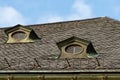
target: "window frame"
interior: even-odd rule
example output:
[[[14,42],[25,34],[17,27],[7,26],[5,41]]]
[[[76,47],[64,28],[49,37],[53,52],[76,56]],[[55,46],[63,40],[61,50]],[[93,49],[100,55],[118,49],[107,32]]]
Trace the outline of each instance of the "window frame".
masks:
[[[27,36],[26,32],[22,31],[15,31],[17,32],[13,32],[11,35],[11,37],[15,40],[20,40],[18,41],[24,40]],[[15,35],[19,33],[19,32],[22,33],[24,33],[24,38],[19,39],[12,37]]]
[[[81,45],[77,44],[73,44],[75,43],[68,45],[65,47],[65,52],[71,54],[81,54],[83,51],[83,49]],[[67,49],[71,47],[73,47],[73,53],[68,52]],[[80,48],[81,50],[78,52],[74,51],[77,50],[75,48],[76,46]]]

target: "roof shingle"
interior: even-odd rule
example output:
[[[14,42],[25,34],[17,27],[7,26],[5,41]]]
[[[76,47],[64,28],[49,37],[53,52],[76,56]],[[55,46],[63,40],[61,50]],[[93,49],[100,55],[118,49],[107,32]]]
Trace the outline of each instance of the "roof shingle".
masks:
[[[34,31],[38,36],[38,37],[42,39],[37,39],[35,42],[31,43],[22,43],[6,44],[7,36],[3,31],[7,29],[0,29],[0,65],[0,70],[7,70],[8,68],[8,63],[7,65],[5,59],[7,59],[10,65],[12,70],[37,70],[35,69],[44,70],[59,70],[63,69],[68,70],[76,70],[74,69],[80,70],[84,68],[85,69],[97,69],[97,60],[95,59],[74,59],[68,60],[72,66],[66,68],[68,65],[64,59],[52,60],[48,59],[50,55],[55,55],[55,56],[60,54],[60,51],[56,43],[63,41],[71,37],[75,36],[79,38],[87,40],[92,42],[97,52],[100,53],[98,59],[100,62],[100,64],[103,64],[104,61],[104,65],[102,65],[101,69],[119,69],[120,67],[119,61],[120,55],[120,22],[106,17],[102,17],[98,18],[82,20],[70,21],[66,22],[52,23],[47,24],[29,25],[24,27],[28,27],[34,30]],[[34,58],[36,58],[36,59],[42,67],[34,68],[34,65],[36,65]],[[77,64],[81,62],[83,62],[79,65]],[[113,65],[116,64],[118,65]]]

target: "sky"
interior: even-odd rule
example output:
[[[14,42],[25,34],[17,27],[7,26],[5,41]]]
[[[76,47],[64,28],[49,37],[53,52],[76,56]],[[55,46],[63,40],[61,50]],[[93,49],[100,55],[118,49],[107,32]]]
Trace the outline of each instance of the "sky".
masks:
[[[65,21],[78,20],[91,18],[102,17],[107,16],[114,19],[120,20],[120,4],[119,6],[120,0],[0,0],[0,27],[5,27],[14,26],[18,24],[24,25],[39,24],[49,23],[56,22]]]

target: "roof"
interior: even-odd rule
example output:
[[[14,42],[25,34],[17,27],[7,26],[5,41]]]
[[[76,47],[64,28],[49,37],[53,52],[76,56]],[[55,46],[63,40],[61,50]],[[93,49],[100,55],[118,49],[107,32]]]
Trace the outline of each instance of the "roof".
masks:
[[[3,71],[10,70],[10,71],[14,70],[18,70],[22,71],[27,70],[37,70],[41,71],[45,70],[53,70],[51,71],[58,70],[69,70],[67,71],[74,70],[108,70],[106,69],[112,70],[116,70],[120,69],[120,61],[119,63],[120,55],[120,22],[116,20],[106,17],[98,17],[100,18],[96,18],[81,20],[70,21],[53,23],[43,24],[30,25],[26,25],[25,27],[33,29],[33,30],[37,35],[40,39],[35,40],[35,42],[31,43],[17,43],[7,44],[6,42],[7,40],[7,36],[4,31],[5,30],[9,28],[1,28],[0,31],[0,70]],[[60,54],[60,50],[56,44],[67,39],[73,37],[73,36],[77,37],[81,39],[87,40],[92,42],[95,49],[99,54],[100,55],[96,58],[90,59],[50,59],[51,56],[56,56]],[[100,64],[100,67],[98,67],[98,64]]]

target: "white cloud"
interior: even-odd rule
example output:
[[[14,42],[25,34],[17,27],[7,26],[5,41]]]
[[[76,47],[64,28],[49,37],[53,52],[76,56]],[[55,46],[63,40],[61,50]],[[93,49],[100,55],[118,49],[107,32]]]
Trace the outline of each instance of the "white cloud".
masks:
[[[40,17],[38,21],[36,22],[39,23],[46,23],[57,22],[65,20],[61,17],[57,15],[48,15],[46,16]]]
[[[55,22],[62,21],[64,19],[62,17],[55,15],[54,16],[50,16],[48,19],[49,22]]]
[[[57,22],[61,21],[74,20],[80,19],[89,18],[93,16],[91,6],[84,1],[86,0],[74,0],[74,2],[71,6],[70,9],[71,7],[71,13],[68,14],[68,16],[59,16],[59,14],[50,14],[42,16],[40,16],[40,17],[37,21],[37,23],[44,23]],[[3,6],[1,7],[0,8],[0,27],[11,26],[18,24],[24,24],[27,23],[25,22],[30,23],[26,21],[29,21],[29,20],[26,20],[24,16],[18,11],[14,8],[10,6]],[[116,12],[118,12],[120,11],[116,9]],[[30,22],[33,21],[31,20],[30,20]]]
[[[75,0],[74,5],[73,3],[72,8],[74,11],[69,17],[75,18],[73,17],[77,18],[75,17],[80,18],[87,18],[92,17],[92,11],[91,6],[90,6],[83,1],[85,0]]]
[[[5,7],[0,7],[0,24],[1,26],[0,27],[14,25],[19,24],[23,24],[25,20],[24,19],[22,15],[15,9],[13,7],[7,6],[3,6]]]
[[[71,5],[71,11],[73,11],[69,14],[67,14],[69,15],[64,17],[62,16],[58,16],[57,14],[57,16],[53,14],[48,14],[48,16],[45,15],[44,17],[43,15],[41,19],[40,17],[37,23],[44,23],[55,22],[62,21],[73,20],[82,19],[89,18],[93,17],[91,6],[85,3],[85,0],[74,0],[76,1],[72,4],[74,5]]]

